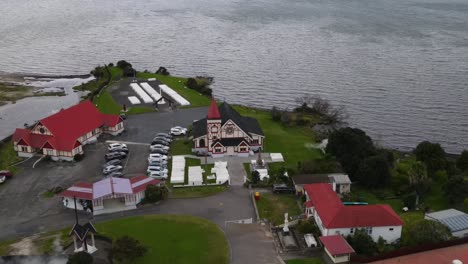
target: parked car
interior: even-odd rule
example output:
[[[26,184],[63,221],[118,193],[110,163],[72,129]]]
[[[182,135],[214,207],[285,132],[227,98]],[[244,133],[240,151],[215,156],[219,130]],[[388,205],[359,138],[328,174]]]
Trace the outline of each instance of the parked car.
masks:
[[[151,145],[150,148],[150,150],[157,149],[163,149],[168,151],[170,148],[170,147],[165,145],[159,144],[154,144],[156,145]]]
[[[167,138],[172,139],[172,135],[171,135],[167,133],[158,133],[154,136],[157,137],[163,137]]]
[[[160,148],[156,148],[152,150],[149,152],[153,154],[156,153],[166,155],[168,154],[168,151]]]
[[[105,155],[105,160],[108,161],[115,159],[122,159],[126,158],[127,154],[124,152],[112,152]]]
[[[167,160],[168,158],[167,156],[162,154],[156,153],[151,153],[150,155],[149,153],[149,158],[147,159],[154,158],[161,158],[163,160]]]
[[[106,175],[116,171],[122,171],[123,169],[123,167],[119,165],[115,166],[116,165],[111,165],[109,166],[104,168],[103,170],[103,174]]]
[[[170,144],[171,143],[167,141],[162,139],[153,139],[151,143],[151,145],[160,145],[169,146]]]
[[[166,159],[159,157],[149,157],[148,160],[148,162],[167,162],[167,159]]]
[[[170,144],[172,141],[172,139],[163,137],[156,137],[152,139],[154,140],[152,141],[162,141],[166,142]]]
[[[175,136],[186,135],[187,133],[187,129],[182,127],[178,127],[180,126],[171,128],[170,133],[171,135]]]
[[[122,172],[120,171],[114,171],[107,175],[107,177],[111,177],[120,178],[124,176]]]
[[[111,165],[117,166],[118,165],[122,165],[122,161],[119,159],[112,159],[114,160],[110,160],[103,165],[103,168],[107,167]]]
[[[148,166],[160,166],[167,167],[167,162],[166,160],[162,160],[158,161],[153,159],[148,161]]]
[[[168,174],[166,173],[164,173],[160,171],[150,171],[147,175],[150,177],[158,179],[166,179],[168,178]]]
[[[0,176],[0,184],[4,183],[6,181],[6,177],[4,176]]]
[[[274,184],[272,189],[273,193],[295,193],[295,189],[290,187],[285,184]]]
[[[195,151],[194,155],[195,154],[197,156],[206,157],[204,156],[209,156],[208,152],[206,151]]]
[[[7,170],[1,170],[0,173],[0,177],[3,176],[5,176],[7,179],[13,177],[13,173]]]
[[[155,171],[158,171],[166,174],[168,173],[168,169],[163,167],[153,166],[148,166],[147,170],[147,174],[148,173]]]
[[[127,145],[122,143],[112,143],[108,145],[108,150],[117,149],[127,149]]]
[[[129,150],[126,148],[115,148],[110,150],[109,149],[109,153],[116,152],[123,152],[127,154],[128,154]]]

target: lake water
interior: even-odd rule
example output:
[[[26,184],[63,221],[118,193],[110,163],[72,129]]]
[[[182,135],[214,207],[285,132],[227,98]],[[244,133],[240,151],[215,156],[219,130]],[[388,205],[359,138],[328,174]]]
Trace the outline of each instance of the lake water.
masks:
[[[215,77],[215,97],[231,102],[269,108],[273,106],[284,108],[294,106],[295,98],[306,93],[321,95],[338,105],[344,105],[350,115],[350,123],[365,130],[382,145],[408,150],[424,139],[439,142],[450,152],[458,152],[468,146],[468,1],[462,0],[181,0],[1,0],[0,5],[0,71],[52,74],[85,74],[95,65],[126,59],[139,69],[155,70],[162,65],[175,75],[207,75]]]

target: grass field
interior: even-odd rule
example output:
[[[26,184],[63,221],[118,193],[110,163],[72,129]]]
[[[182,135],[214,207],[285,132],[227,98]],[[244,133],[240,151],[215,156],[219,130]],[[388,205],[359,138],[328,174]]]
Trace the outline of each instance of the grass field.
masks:
[[[193,144],[191,140],[185,139],[177,139],[172,141],[170,151],[170,155],[188,155],[192,154],[191,151],[192,146]]]
[[[171,194],[170,198],[196,198],[205,197],[217,194],[223,192],[227,190],[227,188],[224,184],[220,186],[211,186],[189,187],[185,187],[173,188],[172,194]]]
[[[301,211],[297,204],[295,195],[279,194],[261,193],[259,202],[257,200],[257,206],[260,218],[263,219],[269,219],[274,225],[278,225],[284,223],[284,213],[288,212],[289,216],[301,215]]]
[[[273,121],[268,111],[254,109],[242,106],[235,106],[235,109],[242,115],[253,117],[257,119],[265,135],[265,152],[275,152],[282,153],[285,160],[284,165],[291,168],[296,168],[298,161],[317,159],[321,158],[322,154],[319,150],[307,148],[306,145],[310,144],[314,144],[314,134],[311,128],[295,127],[284,127],[281,123]]]
[[[13,172],[13,173],[17,172],[17,168],[10,165],[21,160],[18,156],[13,147],[13,143],[14,142],[10,141],[2,145],[0,145],[0,170],[9,170]]]
[[[322,264],[324,263],[321,259],[317,258],[313,258],[311,259],[300,259],[288,260],[287,259],[286,264]]]
[[[168,76],[158,74],[150,73],[138,72],[137,75],[138,78],[155,78],[159,81],[167,85],[186,99],[191,103],[190,107],[210,106],[209,105],[211,101],[210,97],[205,96],[194,90],[186,88],[185,84],[187,80],[187,78]]]
[[[124,235],[129,235],[137,239],[149,248],[146,255],[136,261],[136,263],[184,264],[186,263],[199,264],[225,264],[229,262],[227,241],[222,231],[213,223],[201,218],[190,216],[160,215],[150,215],[137,217],[125,218],[97,224],[96,227],[100,234],[114,238],[114,239]]]

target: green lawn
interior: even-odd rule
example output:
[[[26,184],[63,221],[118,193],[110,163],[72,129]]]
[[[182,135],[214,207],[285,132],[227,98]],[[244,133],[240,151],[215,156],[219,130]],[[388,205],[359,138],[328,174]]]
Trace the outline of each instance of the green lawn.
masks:
[[[129,107],[127,114],[138,114],[151,112],[155,112],[155,110],[154,108],[146,107]]]
[[[288,260],[287,259],[286,264],[322,264],[324,263],[321,259],[317,258],[313,258],[311,259],[300,259]]]
[[[148,252],[135,263],[186,264],[184,263],[217,264],[227,264],[229,261],[228,245],[224,233],[213,223],[201,218],[185,215],[181,216],[171,215],[151,215],[147,216],[130,217],[97,224],[96,227],[99,233],[103,235],[115,238],[125,235],[129,235],[135,238],[148,247]]]
[[[192,153],[191,149],[192,149],[193,142],[190,140],[184,138],[182,139],[176,139],[172,141],[170,150],[170,154],[171,156],[178,155],[191,155]]]
[[[185,187],[173,188],[172,194],[171,194],[170,198],[196,198],[205,197],[217,194],[225,191],[228,188],[224,185],[220,185],[216,186],[209,186],[189,187]]]
[[[289,216],[299,215],[302,213],[296,202],[296,196],[291,194],[282,194],[260,193],[260,199],[257,203],[258,212],[261,219],[269,219],[274,225],[278,225],[284,223],[284,213],[288,212]]]
[[[191,103],[190,107],[209,106],[211,101],[210,97],[205,96],[194,90],[186,88],[185,84],[187,80],[187,78],[159,75],[161,74],[139,72],[137,74],[137,78],[155,78],[161,82],[165,84],[174,90],[186,99]]]
[[[95,98],[94,102],[97,106],[100,111],[101,112],[107,114],[120,114],[121,109],[122,107],[118,104],[115,102],[110,93],[109,93],[105,90],[104,90]]]
[[[14,142],[10,141],[2,145],[0,145],[0,170],[9,170],[13,172],[17,172],[17,168],[10,165],[23,159],[19,157],[13,147],[13,143]]]
[[[297,127],[284,127],[281,123],[273,121],[268,111],[254,109],[242,106],[235,106],[235,109],[242,115],[253,117],[258,120],[265,135],[265,152],[275,152],[282,153],[285,160],[285,166],[296,169],[298,161],[317,159],[321,158],[324,155],[318,150],[305,147],[308,144],[314,144],[314,134],[311,128]]]

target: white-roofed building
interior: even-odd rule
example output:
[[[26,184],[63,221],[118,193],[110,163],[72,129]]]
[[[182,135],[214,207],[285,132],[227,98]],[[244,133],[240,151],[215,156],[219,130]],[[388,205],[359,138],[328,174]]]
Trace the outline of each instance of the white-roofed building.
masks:
[[[441,211],[430,213],[425,214],[425,219],[430,220],[437,221],[447,226],[451,231],[453,236],[461,238],[468,237],[468,214],[455,209],[448,209]]]
[[[188,185],[192,185],[195,186],[199,185],[203,185],[203,176],[204,170],[200,167],[202,166],[191,166],[189,167],[188,168]]]
[[[121,178],[109,177],[94,183],[87,183],[79,182],[67,189],[58,196],[62,197],[64,206],[70,208],[74,209],[74,198],[76,198],[77,210],[91,210],[95,216],[96,215],[134,209],[136,209],[136,205],[144,199],[146,187],[149,185],[161,186],[161,181],[147,176],[139,176],[128,179],[126,178]]]
[[[185,157],[183,156],[173,156],[172,159],[171,178],[170,182],[173,183],[184,183],[185,181]]]

